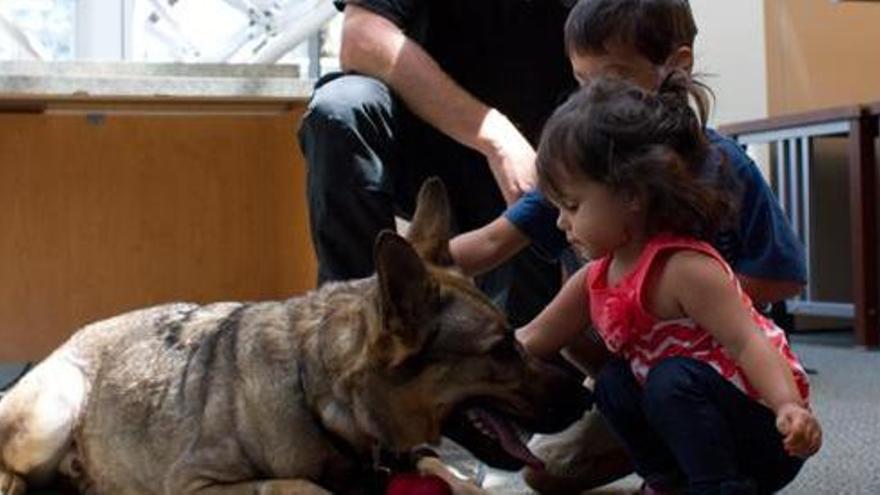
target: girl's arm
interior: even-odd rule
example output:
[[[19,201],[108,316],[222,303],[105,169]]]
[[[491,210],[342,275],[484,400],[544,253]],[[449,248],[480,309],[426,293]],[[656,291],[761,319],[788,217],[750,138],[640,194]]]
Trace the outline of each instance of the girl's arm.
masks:
[[[586,274],[589,264],[576,271],[567,281],[560,291],[541,313],[525,326],[517,329],[516,336],[527,352],[538,357],[545,358],[551,356],[567,345],[580,332],[585,330],[590,323],[588,311],[589,304],[585,287]]]
[[[743,304],[735,287],[717,261],[705,255],[693,252],[681,252],[670,256],[664,276],[669,278],[662,285],[669,290],[685,314],[713,335],[742,369],[765,403],[773,410],[777,417],[777,426],[785,438],[785,445],[790,454],[804,456],[813,454],[821,443],[821,429],[817,421],[808,410],[796,386],[791,369],[782,356],[755,325],[750,314]]]

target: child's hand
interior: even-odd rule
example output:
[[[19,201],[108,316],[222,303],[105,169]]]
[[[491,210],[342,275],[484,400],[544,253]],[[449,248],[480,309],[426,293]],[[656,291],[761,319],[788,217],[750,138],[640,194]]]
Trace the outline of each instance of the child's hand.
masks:
[[[528,326],[524,326],[516,329],[514,333],[516,339],[527,353],[534,355],[534,342],[537,332]]]
[[[797,404],[792,403],[781,406],[776,412],[776,425],[779,432],[784,436],[783,443],[785,450],[789,455],[806,458],[816,453],[820,448],[822,441],[822,431],[817,419],[809,410]]]

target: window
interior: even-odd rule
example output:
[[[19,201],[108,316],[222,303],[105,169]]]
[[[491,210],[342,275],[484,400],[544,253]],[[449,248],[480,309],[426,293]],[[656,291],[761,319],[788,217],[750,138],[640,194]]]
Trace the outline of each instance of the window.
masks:
[[[74,25],[76,0],[0,0],[0,60],[28,60],[32,59],[53,60],[69,60],[73,58],[74,50]]]
[[[331,0],[1,0],[0,5],[0,60],[125,60],[141,62],[222,63],[293,63],[302,67],[299,73],[314,76],[338,66],[338,32],[342,25]]]

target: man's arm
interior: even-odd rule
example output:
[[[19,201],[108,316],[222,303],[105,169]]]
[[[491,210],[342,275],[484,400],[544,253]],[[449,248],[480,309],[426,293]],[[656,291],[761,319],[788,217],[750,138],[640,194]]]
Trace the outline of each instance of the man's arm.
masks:
[[[439,130],[462,144],[478,151],[485,156],[506,201],[510,204],[524,192],[534,187],[536,180],[534,165],[535,152],[532,147],[505,115],[481,102],[462,88],[443,71],[433,58],[391,21],[369,10],[349,3],[345,9],[345,13],[340,61],[343,69],[368,75],[384,81],[397,93],[414,113]]]

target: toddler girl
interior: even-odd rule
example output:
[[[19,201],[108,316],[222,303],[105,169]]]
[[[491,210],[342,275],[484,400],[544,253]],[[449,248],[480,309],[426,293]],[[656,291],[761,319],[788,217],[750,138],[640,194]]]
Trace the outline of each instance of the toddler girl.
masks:
[[[621,80],[599,78],[580,90],[558,109],[545,126],[537,156],[540,189],[561,210],[557,223],[571,244],[592,261],[570,278],[552,304],[516,334],[528,352],[543,356],[555,353],[591,323],[616,358],[602,368],[595,382],[596,405],[624,443],[646,485],[645,491],[659,493],[685,488],[694,493],[770,493],[791,482],[805,459],[821,446],[821,428],[808,406],[809,389],[806,375],[780,329],[758,313],[740,287],[730,267],[706,240],[732,220],[732,200],[709,186],[715,182],[701,169],[709,150],[700,115],[707,115],[704,101],[696,113],[688,102],[689,76],[674,71],[654,94]]]

